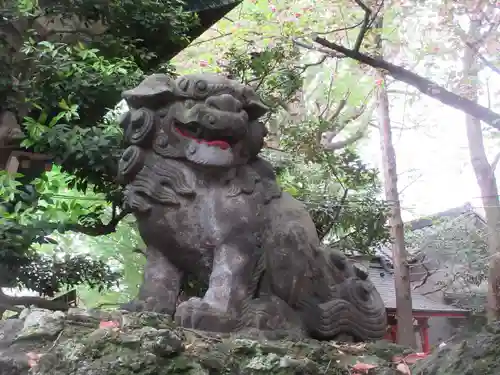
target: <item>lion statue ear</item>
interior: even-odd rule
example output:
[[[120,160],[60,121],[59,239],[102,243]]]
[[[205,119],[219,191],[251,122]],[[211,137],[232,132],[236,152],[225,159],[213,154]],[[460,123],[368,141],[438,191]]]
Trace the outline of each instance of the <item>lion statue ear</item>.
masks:
[[[250,123],[246,140],[245,144],[246,150],[248,154],[249,159],[252,159],[256,157],[262,149],[264,145],[264,139],[267,135],[268,131],[264,124],[260,121],[255,121]]]
[[[251,88],[247,86],[243,86],[242,92],[244,99],[244,108],[248,115],[250,121],[254,121],[263,116],[269,111],[269,107],[265,105],[255,91]]]
[[[152,110],[156,110],[175,100],[176,97],[175,92],[175,80],[171,76],[164,74],[152,74],[144,79],[139,85],[134,88],[127,90],[122,93],[122,98],[127,102],[128,106],[134,109],[138,109],[144,107]]]

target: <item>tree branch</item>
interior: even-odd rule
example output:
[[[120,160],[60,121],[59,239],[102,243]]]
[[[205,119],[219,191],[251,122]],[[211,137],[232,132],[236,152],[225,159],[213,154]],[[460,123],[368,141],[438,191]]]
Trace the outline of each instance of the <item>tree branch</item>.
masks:
[[[500,160],[500,152],[496,154],[495,157],[491,163],[491,166],[492,172],[495,172],[496,169]]]
[[[487,59],[485,58],[483,54],[480,53],[478,48],[474,46],[475,45],[471,43],[466,41],[465,43],[467,47],[471,49],[476,55],[483,64],[494,72],[500,75],[500,68],[497,67]]]
[[[500,114],[497,113],[468,99],[453,93],[438,85],[434,82],[399,66],[388,62],[382,59],[374,58],[362,53],[349,49],[320,37],[316,37],[314,41],[322,46],[332,50],[330,56],[336,57],[339,54],[348,57],[377,69],[382,69],[397,80],[404,82],[416,88],[424,94],[438,100],[442,103],[457,109],[490,125],[500,131]]]
[[[33,305],[39,308],[51,310],[61,310],[65,311],[69,308],[68,304],[63,301],[56,301],[47,299],[42,297],[32,296],[11,296],[7,295],[0,290],[0,307],[13,311],[20,311],[16,306],[24,306],[28,307]]]
[[[314,66],[318,66],[325,62],[325,61],[328,57],[329,56],[325,54],[316,62],[311,63],[307,63],[297,67],[297,69],[298,69],[302,70],[298,73],[300,74],[304,73],[307,69]]]
[[[349,91],[337,108],[335,112],[327,121],[332,123],[330,129],[324,132],[318,132],[319,141],[318,143],[327,151],[334,151],[345,147],[357,141],[363,137],[370,121],[366,120],[358,129],[355,133],[343,140],[333,142],[334,138],[345,128],[347,124],[356,120],[361,116],[366,108],[366,103],[369,99],[371,95],[371,91],[367,96],[363,104],[355,112],[342,122],[336,121],[342,109],[346,104],[349,93]]]
[[[371,9],[366,6],[361,0],[354,0],[357,5],[363,9],[364,13],[364,17],[362,22],[360,31],[355,42],[355,44],[353,50],[359,52],[362,43],[367,31],[368,31],[370,27],[371,13]]]
[[[326,151],[333,151],[338,150],[347,146],[357,141],[363,137],[365,128],[363,127],[350,136],[342,140],[334,142],[327,142],[328,140],[333,138],[330,132],[323,132],[322,137],[321,144]]]
[[[340,114],[344,108],[350,95],[350,93],[348,90],[344,97],[339,103],[333,114],[331,115],[327,121],[331,123],[335,121],[340,115]],[[327,108],[325,110],[329,108],[327,106]]]
[[[130,212],[126,210],[122,210],[119,214],[113,216],[113,218],[106,224],[99,225],[93,226],[88,226],[76,223],[72,224],[65,225],[64,230],[77,232],[85,234],[91,236],[98,236],[110,234],[116,231],[116,228],[120,221],[127,216]]]
[[[346,57],[340,54],[337,54],[329,49],[315,46],[311,43],[307,43],[304,41],[297,38],[293,38],[292,40],[294,44],[300,47],[310,50],[323,53],[328,56],[331,57],[339,58],[343,58]]]
[[[413,290],[415,290],[421,287],[426,284],[429,278],[430,277],[435,273],[438,271],[436,270],[431,271],[424,262],[425,258],[425,255],[423,255],[423,259],[421,260],[420,265],[425,271],[426,273],[422,280],[421,280],[419,284],[413,287]]]

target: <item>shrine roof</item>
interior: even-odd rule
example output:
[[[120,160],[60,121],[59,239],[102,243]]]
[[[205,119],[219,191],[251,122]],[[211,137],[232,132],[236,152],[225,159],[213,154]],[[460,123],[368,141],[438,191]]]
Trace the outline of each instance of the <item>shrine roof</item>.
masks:
[[[468,316],[468,310],[458,308],[444,303],[436,302],[416,291],[412,290],[412,298],[413,312],[419,315],[426,316],[430,316],[438,314],[442,316]],[[368,268],[369,277],[382,297],[387,310],[396,310],[396,297],[393,274],[389,273],[381,267],[371,265]]]
[[[186,42],[180,43],[170,44],[166,47],[164,59],[169,59],[174,57],[187,47],[193,41],[201,35],[222,18],[242,2],[242,0],[185,0],[184,10],[188,12],[198,13],[199,24],[193,27],[189,30]]]
[[[230,6],[234,7],[242,2],[242,0],[186,0],[186,6],[187,10],[194,12],[207,10],[210,9],[217,9],[222,8],[226,6]]]

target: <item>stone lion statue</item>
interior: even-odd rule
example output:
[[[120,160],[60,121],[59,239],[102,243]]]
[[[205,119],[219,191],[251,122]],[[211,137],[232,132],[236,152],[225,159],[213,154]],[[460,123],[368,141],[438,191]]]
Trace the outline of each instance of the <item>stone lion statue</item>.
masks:
[[[322,248],[313,223],[304,205],[279,189],[271,164],[258,156],[263,144],[267,129],[258,119],[268,111],[252,88],[216,74],[187,75],[176,79],[162,74],[152,74],[136,87],[122,93],[129,107],[121,122],[128,145],[119,162],[119,177],[126,186],[125,193],[126,205],[136,216],[140,233],[147,246],[144,279],[137,298],[123,307],[129,310],[148,310],[171,314],[180,326],[207,331],[232,332],[249,329],[264,332],[294,332],[305,338],[332,339],[339,335],[348,335],[357,340],[379,339],[384,335],[386,327],[386,313],[381,297],[368,278],[368,274],[352,264],[342,253]],[[181,285],[187,274],[208,287],[202,298],[192,297],[178,304]]]

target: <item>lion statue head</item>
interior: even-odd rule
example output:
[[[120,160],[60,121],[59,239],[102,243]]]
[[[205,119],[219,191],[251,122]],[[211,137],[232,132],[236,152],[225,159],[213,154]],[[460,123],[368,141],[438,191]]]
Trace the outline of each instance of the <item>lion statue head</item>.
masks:
[[[155,203],[165,205],[180,204],[179,198],[196,195],[194,171],[210,171],[213,179],[226,181],[230,185],[229,194],[236,195],[241,193],[252,194],[258,181],[263,187],[266,202],[281,195],[281,191],[275,181],[274,173],[270,164],[258,157],[267,132],[263,123],[259,120],[268,110],[252,88],[217,74],[188,75],[177,78],[162,74],[153,74],[144,79],[138,86],[122,94],[129,108],[120,121],[127,147],[123,153],[118,166],[118,178],[125,186],[125,204],[136,212],[148,212]]]
[[[224,167],[244,164],[257,155],[263,146],[263,140],[267,133],[264,124],[258,120],[269,110],[261,101],[253,89],[238,82],[216,74],[195,74],[182,76],[176,79],[164,74],[153,74],[144,79],[138,86],[123,93],[123,97],[126,101],[130,109],[122,121],[126,140],[129,144],[152,148],[158,154],[170,158],[185,159],[193,163],[207,166]]]

